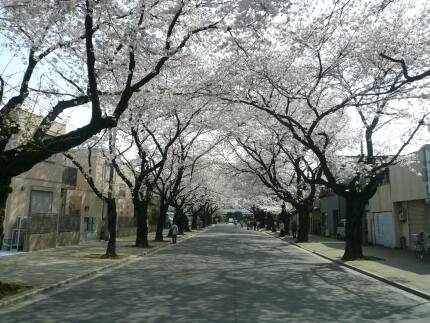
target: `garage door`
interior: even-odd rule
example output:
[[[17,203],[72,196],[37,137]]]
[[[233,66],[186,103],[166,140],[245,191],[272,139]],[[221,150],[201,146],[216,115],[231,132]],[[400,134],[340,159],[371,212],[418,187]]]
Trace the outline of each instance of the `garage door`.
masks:
[[[394,220],[392,212],[381,212],[379,213],[375,213],[374,220],[375,244],[382,245],[386,247],[390,247],[395,248],[395,235]]]
[[[425,230],[425,205],[424,200],[417,200],[415,201],[408,201],[407,204],[408,213],[409,229],[411,234],[415,233],[424,232]]]

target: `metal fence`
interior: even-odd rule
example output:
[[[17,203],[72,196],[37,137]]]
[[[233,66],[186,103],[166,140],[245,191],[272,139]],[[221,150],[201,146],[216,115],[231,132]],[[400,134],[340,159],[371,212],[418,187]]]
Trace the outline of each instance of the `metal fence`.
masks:
[[[29,215],[28,222],[26,225],[27,233],[30,234],[43,234],[61,232],[80,232],[80,214],[66,215],[58,216],[58,214],[50,213],[37,213],[30,216]]]
[[[57,232],[58,216],[57,214],[49,213],[36,213],[31,215],[28,219],[27,230],[27,234],[45,234],[54,232]]]
[[[72,215],[63,215],[59,217],[59,222],[58,231],[61,232],[79,232],[80,230],[80,224],[81,218],[79,214],[74,214]]]

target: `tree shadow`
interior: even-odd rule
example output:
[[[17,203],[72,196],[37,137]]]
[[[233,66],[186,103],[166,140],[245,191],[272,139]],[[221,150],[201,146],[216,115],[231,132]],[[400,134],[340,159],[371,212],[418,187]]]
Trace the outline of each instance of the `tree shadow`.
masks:
[[[363,321],[394,322],[406,320],[426,321],[430,315],[430,307],[427,301],[419,302],[393,290],[382,283],[356,275],[332,263],[313,256],[261,233],[226,232],[226,228],[217,226],[210,230],[171,248],[166,248],[142,261],[115,270],[110,273],[70,288],[40,301],[1,315],[2,322],[120,322],[291,322],[323,321],[354,322]]]

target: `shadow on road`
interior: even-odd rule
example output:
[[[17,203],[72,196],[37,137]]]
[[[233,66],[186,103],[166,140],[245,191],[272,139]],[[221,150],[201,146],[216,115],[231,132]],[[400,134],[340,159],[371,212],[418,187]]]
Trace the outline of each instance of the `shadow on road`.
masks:
[[[430,314],[428,303],[415,300],[397,292],[381,283],[357,276],[338,266],[315,257],[261,233],[239,230],[231,226],[225,225],[215,227],[195,238],[163,250],[141,261],[53,295],[46,299],[0,316],[2,322],[187,322],[288,322],[323,321],[349,322],[371,320],[391,322],[409,320],[426,322]]]

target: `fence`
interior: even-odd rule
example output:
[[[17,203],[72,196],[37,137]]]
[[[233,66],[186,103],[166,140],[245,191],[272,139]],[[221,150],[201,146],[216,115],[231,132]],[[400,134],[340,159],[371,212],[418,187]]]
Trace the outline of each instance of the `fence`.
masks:
[[[38,213],[32,214],[29,218],[27,228],[27,235],[36,234],[42,234],[53,233],[57,232],[58,215],[51,213]]]
[[[78,214],[58,216],[58,214],[50,213],[36,213],[28,217],[27,232],[27,245],[26,249],[29,251],[49,248],[53,248],[59,245],[66,245],[77,244],[79,243],[80,221],[80,215]]]
[[[81,218],[79,214],[74,214],[72,215],[63,215],[59,217],[59,222],[58,231],[61,232],[79,232],[80,230],[80,224]]]

